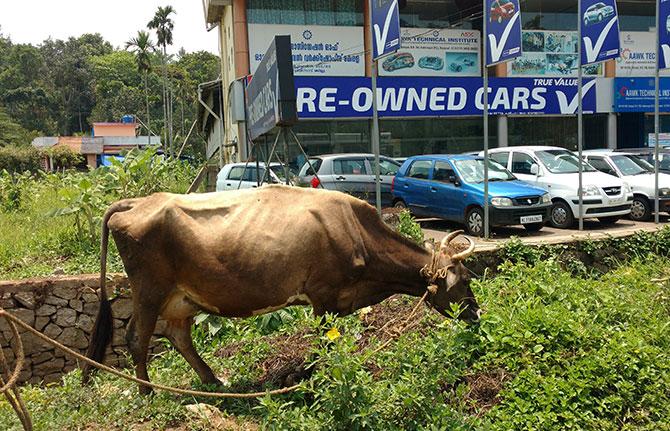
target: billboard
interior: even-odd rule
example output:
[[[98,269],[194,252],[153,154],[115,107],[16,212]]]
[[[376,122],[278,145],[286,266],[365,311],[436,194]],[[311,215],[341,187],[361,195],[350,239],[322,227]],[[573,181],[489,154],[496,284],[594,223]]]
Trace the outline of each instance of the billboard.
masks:
[[[491,65],[511,60],[521,55],[521,14],[519,0],[485,0],[488,4],[486,11],[486,15],[488,20],[487,31],[487,55],[486,64]]]
[[[582,22],[581,30],[582,50],[581,61],[583,65],[591,64],[615,58],[619,56],[620,48],[620,40],[617,7],[615,0],[582,0],[580,15]]]
[[[512,61],[508,63],[508,76],[523,76],[572,77],[577,77],[578,57],[578,46],[579,40],[577,32],[569,31],[550,31],[531,30],[522,32],[522,48],[523,54]],[[602,64],[584,66],[584,76],[602,76],[604,71]]]
[[[398,0],[369,0],[371,7],[371,21],[373,32],[373,61],[394,52],[399,49],[401,45],[400,38],[400,32],[399,9]]]
[[[291,35],[294,71],[295,76],[316,76],[320,75],[339,76],[365,76],[364,39],[364,27],[320,26],[257,24],[249,24],[249,53],[251,74],[255,72],[262,59],[266,49],[272,41],[275,35]]]
[[[656,93],[655,88],[655,79],[651,77],[644,78],[614,78],[614,112],[654,112],[655,98]],[[670,112],[670,78],[664,78],[660,80],[660,112]]]
[[[295,124],[297,120],[294,79],[291,51],[291,41],[290,36],[275,36],[246,89],[246,114],[249,137],[253,140],[271,131],[277,126],[287,126]]]
[[[387,77],[378,79],[378,104],[379,114],[381,118],[418,117],[481,116],[483,109],[483,78]],[[574,115],[577,110],[577,78],[491,78],[489,100],[491,113],[517,115],[527,114]],[[330,78],[298,77],[296,83],[298,113],[301,119],[368,118],[372,116],[372,94],[370,78]],[[596,79],[585,78],[583,90],[584,112],[596,112],[598,108]]]
[[[412,28],[403,28],[401,32],[402,49],[394,54],[385,58],[380,62],[379,75],[384,76],[481,76],[480,35],[479,31],[467,30]]]

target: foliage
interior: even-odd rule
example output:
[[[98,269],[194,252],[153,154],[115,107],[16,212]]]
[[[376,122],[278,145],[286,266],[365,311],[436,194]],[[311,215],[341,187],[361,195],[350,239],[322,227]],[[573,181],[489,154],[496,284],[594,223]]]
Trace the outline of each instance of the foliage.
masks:
[[[404,210],[398,214],[399,219],[399,223],[397,229],[400,234],[420,244],[422,244],[424,240],[424,234],[419,223],[417,223],[408,210]]]
[[[70,169],[75,168],[85,162],[84,158],[81,154],[73,152],[72,150],[67,147],[61,146],[55,146],[44,151],[43,154],[51,159],[53,163],[53,167],[57,170]]]
[[[21,147],[8,146],[4,147],[0,147],[0,170],[5,170],[9,172],[23,173],[27,171],[36,172],[41,168],[41,153],[33,147]]]

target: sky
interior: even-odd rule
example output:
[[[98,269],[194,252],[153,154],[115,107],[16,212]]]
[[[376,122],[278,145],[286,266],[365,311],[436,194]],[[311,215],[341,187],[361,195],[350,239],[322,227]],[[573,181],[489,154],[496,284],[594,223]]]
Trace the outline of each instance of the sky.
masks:
[[[203,50],[218,54],[217,29],[206,32],[202,0],[117,0],[113,1],[89,0],[0,0],[0,33],[11,38],[14,43],[31,43],[35,45],[50,37],[54,39],[65,39],[85,33],[99,33],[116,47],[124,47],[126,41],[132,37],[150,21],[158,6],[172,5],[177,13],[173,18],[175,25],[173,33],[174,45],[167,50],[171,53],[175,53],[182,47],[188,52]],[[156,41],[155,32],[152,39]]]

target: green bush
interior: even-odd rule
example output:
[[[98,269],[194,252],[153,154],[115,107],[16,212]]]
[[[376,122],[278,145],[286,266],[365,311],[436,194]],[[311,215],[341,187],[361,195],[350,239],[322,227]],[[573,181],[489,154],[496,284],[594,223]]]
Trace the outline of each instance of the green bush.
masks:
[[[398,214],[399,219],[399,223],[397,227],[397,231],[402,235],[420,244],[422,244],[424,240],[424,234],[419,223],[416,222],[414,218],[409,211],[405,210]]]
[[[70,169],[75,168],[85,162],[85,158],[81,154],[73,152],[69,147],[57,146],[48,149],[42,153],[50,158],[53,164],[53,168],[56,170]]]
[[[36,172],[42,168],[41,162],[42,158],[41,153],[33,147],[24,147],[7,146],[3,147],[0,147],[0,171],[5,170],[11,173]]]

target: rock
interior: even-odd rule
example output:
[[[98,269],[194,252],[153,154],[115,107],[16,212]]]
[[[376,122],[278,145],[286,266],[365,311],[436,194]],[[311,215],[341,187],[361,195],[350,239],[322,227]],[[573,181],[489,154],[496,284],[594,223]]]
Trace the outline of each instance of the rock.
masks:
[[[46,385],[56,383],[60,383],[62,379],[62,373],[54,373],[43,377],[43,383]]]
[[[75,349],[84,349],[88,347],[88,341],[86,336],[82,330],[73,327],[69,327],[63,329],[62,333],[56,338],[56,340],[68,347]]]
[[[33,327],[35,323],[35,313],[33,310],[23,309],[14,309],[9,312],[23,322]],[[6,340],[12,340],[12,332],[6,320],[4,319],[0,319],[0,331],[4,335]],[[27,331],[17,325],[17,328],[20,334]]]
[[[83,306],[83,313],[84,313],[91,316],[96,316],[98,312],[100,306],[98,301],[94,301],[96,302],[86,303]]]
[[[54,319],[55,323],[64,328],[67,327],[71,327],[75,325],[77,318],[77,314],[74,310],[67,308],[63,308],[58,310]]]
[[[55,313],[56,312],[56,308],[55,307],[51,305],[45,304],[35,310],[35,315],[38,316],[49,316]]]
[[[112,307],[113,309],[113,314],[116,318],[125,319],[131,317],[133,309],[132,300],[128,298],[121,298],[114,302]]]
[[[10,311],[14,309],[16,307],[16,303],[11,297],[5,298],[4,297],[0,299],[0,308],[3,308]]]
[[[53,305],[57,307],[69,306],[68,305],[68,301],[65,299],[60,298],[52,295],[48,296],[44,299],[45,304]]]
[[[64,275],[65,273],[64,269],[60,267],[56,267],[52,273],[52,275]]]
[[[54,350],[50,350],[52,351],[46,351],[34,356],[31,357],[33,364],[38,365],[48,361],[54,360],[55,358],[54,354]]]
[[[34,326],[38,331],[42,331],[44,328],[50,321],[49,317],[45,316],[37,316],[35,322],[35,326]]]
[[[71,300],[77,298],[78,294],[78,289],[73,288],[57,287],[55,289],[54,287],[52,294],[60,298],[67,300]]]
[[[54,373],[61,373],[65,362],[63,358],[56,358],[56,359],[37,365],[33,367],[33,374],[39,376],[45,376]]]
[[[84,293],[81,295],[81,299],[82,299],[84,303],[98,303],[99,299],[98,295],[91,293]]]
[[[82,301],[77,299],[74,299],[69,301],[69,306],[73,309],[78,312],[82,312],[83,310],[83,303]]]
[[[35,307],[35,295],[32,293],[24,292],[20,292],[13,295],[15,301],[24,307],[33,310]]]
[[[126,346],[127,344],[125,337],[125,331],[121,330],[115,330],[113,336],[112,342],[112,346],[116,347],[119,346]]]
[[[53,339],[54,339],[60,335],[63,331],[59,326],[53,323],[49,323],[51,324],[47,325],[43,332],[43,334]]]
[[[85,333],[90,334],[92,331],[94,323],[94,318],[85,314],[81,314],[78,318],[76,325],[76,327],[84,331]]]
[[[114,329],[122,328],[126,326],[126,324],[123,320],[119,319],[114,319],[113,321],[113,325]]]

